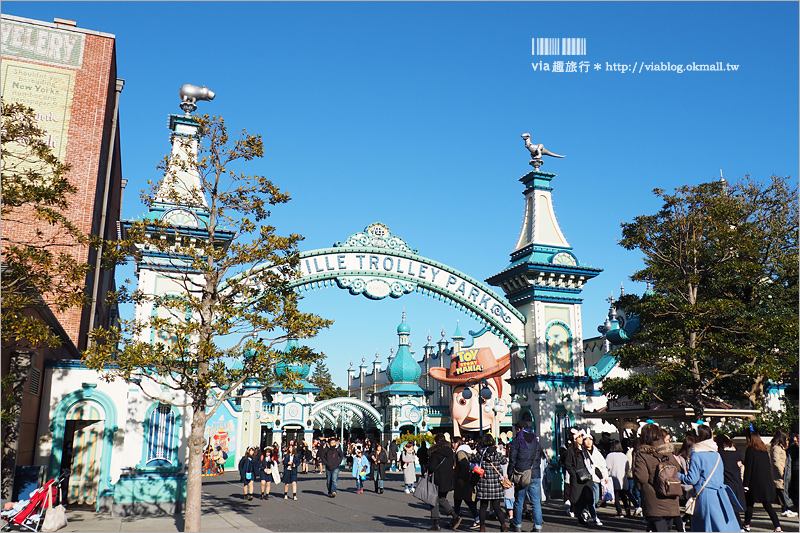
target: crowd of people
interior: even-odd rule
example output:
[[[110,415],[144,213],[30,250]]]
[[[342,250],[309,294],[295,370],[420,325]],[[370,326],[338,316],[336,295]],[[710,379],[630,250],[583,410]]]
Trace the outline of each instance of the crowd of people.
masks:
[[[709,426],[700,422],[687,432],[682,442],[672,442],[670,431],[650,421],[639,428],[639,434],[624,444],[604,433],[596,446],[590,432],[573,430],[571,441],[559,454],[565,474],[566,504],[570,515],[577,518],[579,525],[602,525],[596,511],[597,506],[614,501],[618,518],[641,516],[646,531],[750,531],[755,505],[760,503],[769,517],[776,532],[782,531],[779,514],[771,505],[776,502],[781,506],[781,515],[788,518],[798,517],[798,436],[779,429],[773,435],[768,446],[755,429],[748,431],[744,455],[740,453],[729,436],[721,433],[715,435]],[[607,482],[609,490],[600,490]]]
[[[770,518],[776,531],[781,531],[780,516],[797,517],[798,499],[798,434],[777,430],[767,445],[756,430],[749,431],[744,454],[739,453],[728,435],[714,434],[709,426],[699,423],[675,443],[669,431],[649,421],[623,442],[603,433],[595,445],[595,436],[585,430],[572,429],[569,441],[558,455],[564,478],[566,511],[582,526],[602,525],[596,507],[614,505],[617,518],[640,520],[646,531],[749,531],[755,506],[760,503]],[[437,433],[430,449],[424,440],[418,447],[412,442],[377,442],[355,439],[341,446],[336,437],[314,440],[312,446],[290,441],[283,447],[249,448],[238,464],[245,498],[253,500],[255,484],[260,483],[261,499],[269,499],[271,483],[282,482],[284,498],[297,500],[298,472],[307,472],[310,465],[319,473],[325,472],[327,496],[336,498],[340,471],[344,468],[352,474],[356,494],[363,494],[371,480],[376,494],[383,494],[387,471],[402,472],[405,493],[414,493],[418,481],[417,464],[423,477],[428,475],[439,494],[430,510],[431,532],[442,529],[442,512],[451,519],[447,525],[454,530],[462,524],[462,503],[471,515],[470,529],[485,531],[490,515],[499,522],[501,531],[522,531],[523,511],[529,501],[532,531],[543,530],[542,505],[551,482],[551,464],[528,421],[519,421],[515,431],[498,440],[488,433],[475,440]],[[780,514],[771,504],[780,504]]]

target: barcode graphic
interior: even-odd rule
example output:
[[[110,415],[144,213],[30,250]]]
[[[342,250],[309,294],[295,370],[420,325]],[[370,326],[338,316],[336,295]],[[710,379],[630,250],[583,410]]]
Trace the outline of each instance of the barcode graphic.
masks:
[[[586,55],[586,38],[562,38],[562,55]]]
[[[532,38],[532,55],[586,55],[586,38]]]
[[[534,38],[532,41],[532,55],[560,55],[560,40],[557,38]]]

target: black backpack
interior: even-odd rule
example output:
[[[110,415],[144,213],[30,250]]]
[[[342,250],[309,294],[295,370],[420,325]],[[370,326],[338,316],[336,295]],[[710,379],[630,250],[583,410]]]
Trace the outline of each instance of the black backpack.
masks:
[[[665,497],[673,497],[680,496],[684,493],[678,475],[678,467],[670,463],[668,456],[663,456],[660,460],[656,468],[656,472],[654,480],[654,487],[656,494]]]

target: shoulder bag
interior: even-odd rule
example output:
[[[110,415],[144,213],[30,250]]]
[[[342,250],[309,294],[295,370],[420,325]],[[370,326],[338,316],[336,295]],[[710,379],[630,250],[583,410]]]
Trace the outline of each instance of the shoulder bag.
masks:
[[[585,464],[582,453],[581,452],[580,460],[579,464],[575,471],[576,477],[576,482],[580,484],[584,484],[592,480],[591,474]]]
[[[413,494],[416,498],[431,506],[438,506],[439,491],[438,487],[433,481],[433,474],[445,460],[447,458],[443,458],[441,462],[426,476],[420,476]]]
[[[694,514],[694,511],[696,500],[702,492],[713,475],[719,463],[721,456],[718,454],[717,460],[715,465],[710,474],[701,488],[694,496],[689,498],[686,502],[684,507],[685,509],[685,514],[692,515]]]
[[[501,473],[497,469],[491,461],[490,464],[495,471],[498,475],[500,479],[503,489],[506,490],[510,489],[514,485],[512,481],[507,477],[503,477]],[[530,471],[527,472],[530,474]]]
[[[518,472],[515,467],[513,472],[510,477],[511,482],[517,487],[521,489],[526,487],[531,484],[532,468],[528,469],[523,472]]]

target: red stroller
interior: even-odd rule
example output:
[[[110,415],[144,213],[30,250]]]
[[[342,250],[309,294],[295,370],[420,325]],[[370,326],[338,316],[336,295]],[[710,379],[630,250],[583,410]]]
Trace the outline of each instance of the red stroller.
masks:
[[[38,532],[44,520],[45,514],[50,504],[55,505],[59,498],[61,480],[50,479],[41,487],[32,493],[29,500],[25,504],[23,500],[13,508],[7,511],[1,511],[2,518],[8,522],[3,528],[4,531],[9,531],[12,526],[17,526],[34,532]]]

